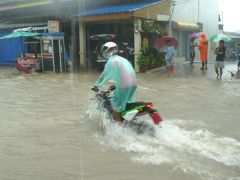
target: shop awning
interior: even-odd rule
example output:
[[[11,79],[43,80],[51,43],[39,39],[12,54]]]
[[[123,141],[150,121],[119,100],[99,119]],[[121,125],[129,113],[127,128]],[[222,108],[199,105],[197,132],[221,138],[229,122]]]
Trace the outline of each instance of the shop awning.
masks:
[[[41,33],[27,32],[13,32],[13,33],[6,35],[2,37],[0,37],[0,39],[8,39],[12,38],[27,37],[32,37],[41,35]]]
[[[202,29],[202,24],[200,23],[196,24],[192,23],[178,22],[174,22],[173,20],[172,24],[172,28],[176,30],[185,31],[201,31]]]
[[[47,27],[47,23],[23,23],[19,24],[0,24],[0,29],[12,29],[23,28],[30,27],[34,27],[38,28],[36,27],[42,28]]]
[[[71,16],[72,18],[88,16],[100,15],[113,14],[126,13],[130,13],[144,8],[152,6],[162,1],[157,1],[159,2],[150,2],[136,3],[120,5],[112,6],[108,6],[100,8],[92,9],[81,12],[77,14],[75,14]]]

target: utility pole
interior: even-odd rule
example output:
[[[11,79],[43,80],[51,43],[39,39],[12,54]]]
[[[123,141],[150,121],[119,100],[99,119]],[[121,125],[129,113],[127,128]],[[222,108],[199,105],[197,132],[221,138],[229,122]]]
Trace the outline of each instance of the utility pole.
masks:
[[[223,12],[222,13],[221,21],[224,26],[224,23]]]
[[[168,22],[169,20],[169,36],[172,36],[172,18],[176,4],[175,0],[171,0],[171,7],[170,12],[171,10],[170,15]]]
[[[200,22],[200,0],[198,0],[198,22]]]

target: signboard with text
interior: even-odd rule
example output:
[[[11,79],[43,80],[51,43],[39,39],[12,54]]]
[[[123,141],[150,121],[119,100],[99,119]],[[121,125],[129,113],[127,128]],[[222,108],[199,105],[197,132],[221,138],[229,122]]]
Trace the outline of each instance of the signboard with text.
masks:
[[[51,32],[60,32],[60,30],[59,21],[48,21],[48,31]]]

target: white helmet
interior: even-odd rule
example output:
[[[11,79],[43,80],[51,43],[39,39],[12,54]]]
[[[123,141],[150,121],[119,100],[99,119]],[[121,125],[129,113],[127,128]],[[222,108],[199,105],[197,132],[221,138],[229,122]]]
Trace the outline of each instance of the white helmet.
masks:
[[[115,55],[118,53],[118,47],[116,43],[112,42],[108,42],[104,44],[103,44],[101,49],[101,53],[104,58],[108,59],[110,56]]]

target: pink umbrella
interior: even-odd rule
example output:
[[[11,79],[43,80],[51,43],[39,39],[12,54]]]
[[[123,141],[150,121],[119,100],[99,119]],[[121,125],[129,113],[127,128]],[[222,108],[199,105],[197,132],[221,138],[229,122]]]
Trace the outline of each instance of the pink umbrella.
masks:
[[[156,38],[154,44],[154,48],[158,50],[162,50],[160,49],[168,43],[176,48],[177,48],[179,44],[177,40],[173,37],[167,36],[162,36],[164,37]]]
[[[194,33],[190,35],[187,37],[190,39],[195,39],[200,37],[201,35],[201,33]]]

